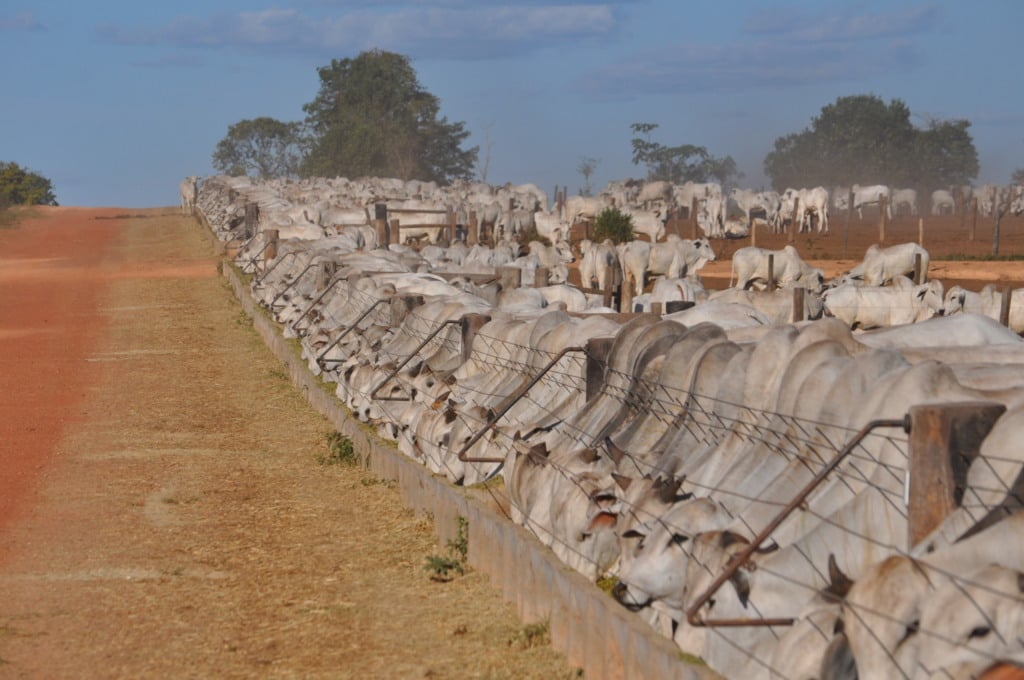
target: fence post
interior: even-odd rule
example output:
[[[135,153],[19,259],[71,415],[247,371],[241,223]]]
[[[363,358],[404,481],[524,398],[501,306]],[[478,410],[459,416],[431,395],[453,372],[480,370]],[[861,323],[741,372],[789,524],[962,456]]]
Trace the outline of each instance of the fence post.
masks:
[[[373,225],[377,235],[378,246],[386,249],[389,242],[389,235],[387,217],[387,207],[385,203],[376,203],[374,207],[374,216]]]
[[[914,260],[913,277],[914,283],[918,285],[924,282],[925,272],[922,271],[922,253],[914,253]]]
[[[469,223],[467,226],[468,230],[467,237],[467,246],[473,246],[479,244],[479,225],[476,210],[470,210],[469,215]]]
[[[927,536],[959,505],[965,486],[969,465],[978,454],[982,442],[998,419],[1007,410],[1004,405],[991,402],[958,402],[942,404],[912,406],[909,411],[911,421],[909,463],[908,548],[912,548]]]
[[[849,230],[853,210],[854,194],[853,190],[850,188],[848,195],[848,199],[846,216],[844,230],[844,236],[842,256],[843,259],[847,259]]]
[[[885,234],[887,218],[887,214],[888,198],[884,195],[880,194],[878,198],[879,218],[879,243],[885,243]]]
[[[424,304],[424,296],[415,294],[398,294],[391,297],[390,301],[391,323],[391,328],[398,328],[413,309]]]
[[[512,290],[520,287],[522,270],[521,268],[509,266],[504,266],[496,268],[502,290]]]
[[[650,302],[651,313],[661,316],[663,315],[663,302]]]
[[[448,208],[448,213],[447,238],[449,245],[456,241],[457,229],[457,225],[456,212],[454,208]]]
[[[793,243],[795,240],[795,235],[798,229],[798,225],[802,225],[800,206],[800,200],[798,196],[794,200],[794,206],[790,228],[787,239],[789,243]]]
[[[750,242],[751,247],[756,247],[756,221],[751,217],[749,228],[750,229],[751,243]]]
[[[924,231],[924,218],[919,216],[918,225],[918,244],[923,247]]]
[[[696,196],[693,195],[689,212],[689,220],[691,224],[691,240],[695,240],[698,238],[697,233],[698,224],[697,219],[697,212],[698,200]]]
[[[971,242],[975,240],[977,222],[978,212],[978,201],[976,196],[972,197],[970,210],[972,214],[971,222],[970,237]]]
[[[802,287],[797,287],[793,289],[793,298],[792,321],[793,323],[802,322],[805,318],[805,289]]]
[[[600,392],[604,385],[607,362],[615,337],[595,337],[588,339],[586,346],[586,400],[590,401]]]
[[[462,316],[460,327],[461,333],[461,356],[463,364],[469,360],[472,350],[472,345],[479,330],[492,319],[489,315],[473,313]]]
[[[266,246],[263,252],[265,265],[277,257],[279,232],[277,229],[268,229],[263,232]]]
[[[252,202],[245,203],[245,212],[244,221],[246,234],[246,238],[249,238],[256,234],[258,228],[259,212],[259,207],[258,203]]]
[[[767,290],[770,292],[775,290],[774,263],[774,254],[770,253],[768,255],[768,273]]]
[[[614,293],[621,284],[622,276],[622,270],[618,258],[614,258],[607,276],[606,286],[603,292],[603,305],[606,307],[612,307]]]
[[[632,312],[633,288],[635,284],[635,279],[631,272],[627,272],[622,278],[622,282],[620,288],[620,305],[619,312],[626,313]]]
[[[1010,318],[1009,320],[1013,291],[1011,287],[1005,287],[1002,292],[1000,304],[1000,316],[999,320],[1001,325],[1008,327],[1010,326]]]
[[[401,243],[400,236],[400,223],[398,219],[390,220],[389,238],[388,243],[391,244],[397,244]]]

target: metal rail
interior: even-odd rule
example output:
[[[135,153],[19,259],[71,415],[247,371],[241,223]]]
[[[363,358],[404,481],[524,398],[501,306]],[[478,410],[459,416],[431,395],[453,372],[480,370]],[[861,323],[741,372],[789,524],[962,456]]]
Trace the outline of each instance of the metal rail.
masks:
[[[336,278],[318,295],[302,313],[302,314],[287,325],[297,332],[301,331],[297,327],[298,322],[302,320],[333,288],[338,283],[347,279],[341,278]],[[306,329],[300,329],[304,331]]]
[[[787,626],[795,622],[795,618],[738,618],[704,619],[699,616],[699,610],[712,599],[715,594],[749,559],[793,511],[803,504],[811,493],[861,442],[872,430],[883,427],[898,427],[909,433],[911,425],[909,414],[900,419],[879,419],[868,422],[822,470],[818,472],[815,476],[753,540],[749,545],[731,559],[725,569],[695,601],[686,610],[686,617],[689,624],[698,627],[732,627]]]
[[[280,264],[288,258],[297,254],[297,251],[291,251],[286,253],[275,261],[273,265],[254,280],[254,284],[257,286],[262,285],[263,280]]]
[[[299,282],[309,270],[320,263],[315,262],[311,262],[286,286],[272,299],[268,305],[269,308],[274,308],[275,303],[289,290]]]
[[[341,363],[343,360],[329,359],[324,359],[325,354],[332,349],[353,330],[375,309],[380,305],[390,301],[390,298],[379,298],[373,303],[350,325],[319,354],[317,356],[315,360],[322,369],[326,369],[325,363]]]
[[[501,463],[505,462],[505,458],[483,457],[470,457],[466,455],[471,447],[478,441],[523,397],[547,374],[565,355],[571,352],[579,352],[586,353],[586,348],[582,346],[571,346],[563,349],[526,384],[514,394],[510,396],[497,412],[492,415],[487,424],[473,435],[462,448],[457,455],[458,459],[463,462],[496,462]]]
[[[442,323],[429,334],[403,361],[398,364],[386,378],[371,391],[370,396],[370,400],[397,401],[410,401],[412,397],[390,397],[378,396],[376,393],[395,377],[432,339],[438,335],[440,331],[450,325],[456,324],[460,324],[462,320],[461,317],[457,319],[450,319]]]
[[[267,241],[253,257],[249,259],[247,263],[242,266],[242,271],[245,273],[250,273],[245,269],[249,265],[254,265],[253,270],[251,271],[255,272],[257,268],[255,265],[256,260],[272,245],[276,243],[273,241]]]

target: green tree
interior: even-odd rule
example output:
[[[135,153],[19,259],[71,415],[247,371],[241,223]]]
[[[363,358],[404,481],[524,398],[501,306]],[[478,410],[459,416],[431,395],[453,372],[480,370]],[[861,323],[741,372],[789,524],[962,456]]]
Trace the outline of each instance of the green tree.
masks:
[[[590,196],[592,192],[592,188],[590,182],[590,178],[599,163],[599,159],[583,156],[580,160],[577,170],[583,177],[584,183],[579,192],[580,196]]]
[[[212,156],[212,166],[219,172],[234,176],[249,175],[264,179],[297,177],[303,157],[303,139],[300,122],[283,122],[267,116],[254,119],[246,119],[229,126],[227,134],[217,145]]]
[[[56,206],[57,204],[51,181],[43,176],[20,166],[16,162],[0,162],[0,207],[19,205],[47,205]]]
[[[911,111],[904,102],[894,99],[887,104],[876,95],[854,95],[837,98],[835,102],[824,106],[809,128],[777,138],[773,149],[764,159],[764,169],[776,190],[792,187],[824,185],[879,184],[926,189],[967,182],[978,173],[977,154],[968,130],[970,123],[966,120],[932,121],[924,130],[911,124]]]
[[[722,184],[728,184],[741,177],[734,160],[729,156],[720,159],[710,155],[705,147],[686,144],[675,146],[666,146],[651,140],[651,134],[659,125],[652,123],[635,123],[630,126],[635,136],[631,140],[633,150],[632,159],[633,164],[647,166],[647,180],[665,180],[679,185],[688,181],[698,182],[717,181]]]
[[[439,99],[422,88],[407,56],[374,49],[352,59],[332,60],[331,65],[318,69],[320,88],[315,99],[304,106],[307,128],[311,136],[309,152],[302,166],[302,175],[341,176],[371,175],[436,181],[445,185],[455,178],[471,178],[479,148],[462,149],[461,145],[470,134],[462,122],[450,122],[439,114]]]

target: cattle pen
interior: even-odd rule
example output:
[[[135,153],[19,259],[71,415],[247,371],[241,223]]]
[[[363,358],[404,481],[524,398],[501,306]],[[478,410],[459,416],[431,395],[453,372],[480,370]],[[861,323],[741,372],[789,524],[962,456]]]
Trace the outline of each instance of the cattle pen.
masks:
[[[388,268],[388,260],[354,253],[327,258],[290,243],[291,274],[276,271],[282,256],[266,257],[266,235],[238,259],[253,277],[225,262],[224,273],[289,373],[354,443],[367,467],[398,482],[409,505],[434,516],[441,539],[452,539],[459,516],[470,522],[470,564],[491,576],[527,621],[549,620],[553,642],[591,677],[695,677],[709,671],[682,661],[680,650],[698,650],[711,667],[730,676],[798,677],[800,659],[826,653],[840,663],[842,647],[823,647],[843,616],[862,658],[898,665],[891,650],[864,656],[861,623],[880,613],[865,585],[851,589],[846,573],[881,579],[872,566],[898,559],[927,561],[928,568],[982,610],[973,575],[944,568],[930,554],[958,554],[957,540],[984,542],[1015,528],[1021,466],[1011,436],[1023,416],[1013,370],[991,387],[994,364],[960,366],[953,350],[885,345],[885,336],[853,336],[839,319],[800,323],[802,289],[792,293],[792,312],[779,328],[751,334],[710,324],[685,325],[671,308],[634,313],[622,274],[592,295],[619,299],[619,315],[501,311],[485,299],[490,285],[525,301],[538,294],[548,276],[500,270],[454,287],[461,277]],[[1019,336],[990,324],[983,329],[1000,350],[985,358],[1020,366]],[[608,522],[619,537],[613,598],[593,584],[609,565]],[[949,636],[946,627],[916,627],[922,646]],[[682,570],[689,593],[656,590]],[[616,470],[617,490],[597,483],[594,470]],[[913,259],[918,282],[933,274],[923,258]],[[581,516],[561,501],[574,499],[587,511]],[[663,568],[652,583],[648,570],[654,560]],[[223,238],[215,215],[207,226]],[[490,482],[500,472],[505,488]],[[919,240],[927,232],[915,219]]]

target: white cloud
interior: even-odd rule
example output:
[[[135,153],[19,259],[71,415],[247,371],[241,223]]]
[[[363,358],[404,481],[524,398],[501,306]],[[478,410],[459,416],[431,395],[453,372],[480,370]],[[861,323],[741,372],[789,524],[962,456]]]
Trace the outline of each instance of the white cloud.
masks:
[[[0,14],[0,31],[20,32],[35,31],[41,31],[47,28],[37,20],[34,13],[28,10],[19,12],[7,14]]]
[[[105,39],[119,44],[238,48],[331,55],[352,54],[370,48],[389,49],[416,57],[438,57],[458,59],[473,59],[524,54],[559,45],[560,40],[607,36],[618,27],[615,7],[607,3],[579,3],[551,6],[476,5],[452,6],[431,3],[425,7],[363,8],[318,17],[295,9],[275,9],[200,17],[182,17],[156,29],[101,26],[100,35]]]

